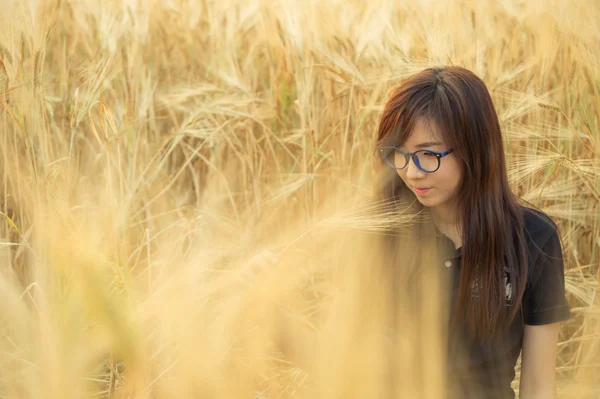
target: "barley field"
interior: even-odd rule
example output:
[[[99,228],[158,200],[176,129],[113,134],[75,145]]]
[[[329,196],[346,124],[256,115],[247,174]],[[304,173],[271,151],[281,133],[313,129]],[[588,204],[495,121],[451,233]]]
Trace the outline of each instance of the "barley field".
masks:
[[[390,306],[384,275],[374,266],[384,259],[373,238],[411,217],[397,212],[379,212],[370,200],[375,173],[373,149],[379,115],[392,89],[424,67],[453,64],[471,69],[487,83],[501,118],[511,184],[521,197],[548,213],[557,222],[563,241],[566,286],[573,317],[561,327],[557,374],[559,398],[600,398],[600,115],[600,3],[596,0],[400,0],[2,0],[0,11],[0,235],[0,398],[382,398],[388,395],[390,377],[398,382],[392,398],[440,398],[444,390],[439,342],[442,332],[434,300],[436,288],[424,281],[418,310],[408,304],[400,311],[393,340],[385,328]],[[401,364],[391,371],[384,360],[392,354]]]

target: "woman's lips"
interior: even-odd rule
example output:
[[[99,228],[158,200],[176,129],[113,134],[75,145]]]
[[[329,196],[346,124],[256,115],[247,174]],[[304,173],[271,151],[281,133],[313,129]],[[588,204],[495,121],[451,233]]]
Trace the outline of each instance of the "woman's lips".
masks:
[[[414,187],[414,190],[417,195],[423,195],[427,193],[431,188],[418,188]]]

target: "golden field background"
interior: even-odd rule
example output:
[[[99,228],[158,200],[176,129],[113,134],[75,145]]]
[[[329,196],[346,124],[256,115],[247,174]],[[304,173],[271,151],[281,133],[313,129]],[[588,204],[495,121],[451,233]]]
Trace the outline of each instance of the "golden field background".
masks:
[[[561,330],[557,369],[559,398],[600,397],[600,298],[598,291],[600,249],[600,3],[595,0],[368,1],[150,0],[95,1],[81,0],[3,1],[0,7],[0,120],[2,233],[0,295],[0,398],[384,398],[391,378],[396,381],[395,397],[440,398],[444,390],[435,302],[436,288],[424,281],[419,307],[401,306],[394,335],[384,328],[388,320],[386,277],[373,266],[383,259],[372,238],[398,223],[409,223],[407,215],[377,211],[380,204],[369,204],[374,176],[372,149],[379,115],[393,87],[426,66],[451,64],[467,67],[484,79],[492,94],[504,129],[511,184],[522,197],[554,217],[563,238],[567,290],[574,317]],[[385,365],[390,354],[398,361],[395,369]]]

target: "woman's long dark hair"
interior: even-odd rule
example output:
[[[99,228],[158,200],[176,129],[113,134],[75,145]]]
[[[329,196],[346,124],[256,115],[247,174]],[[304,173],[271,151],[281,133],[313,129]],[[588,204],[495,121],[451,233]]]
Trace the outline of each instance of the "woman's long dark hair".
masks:
[[[510,190],[507,177],[500,124],[490,95],[483,81],[470,71],[460,67],[429,68],[411,77],[396,90],[386,105],[381,117],[376,145],[400,145],[407,139],[419,118],[435,123],[444,140],[459,163],[463,177],[458,189],[458,215],[462,227],[461,274],[454,316],[465,319],[473,337],[482,340],[496,336],[505,330],[519,311],[527,280],[527,259],[522,210],[517,198]],[[416,198],[392,168],[383,165],[380,171],[388,175],[379,191],[385,201],[393,204],[406,203],[417,203]],[[508,304],[505,294],[505,282],[506,270],[512,289],[512,297]]]

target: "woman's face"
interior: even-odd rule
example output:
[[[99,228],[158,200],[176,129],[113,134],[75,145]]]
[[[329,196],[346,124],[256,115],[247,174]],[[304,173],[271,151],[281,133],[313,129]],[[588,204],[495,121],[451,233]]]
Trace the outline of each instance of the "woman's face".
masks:
[[[432,173],[427,173],[421,170],[416,166],[411,158],[407,166],[397,172],[408,188],[414,193],[421,204],[427,207],[433,208],[440,213],[454,213],[456,209],[455,199],[457,194],[459,184],[462,178],[462,171],[453,153],[440,158],[440,165],[438,170]],[[412,152],[422,149],[427,149],[439,152],[443,152],[449,149],[438,133],[434,123],[426,123],[424,119],[419,119],[410,135],[400,148],[405,151]]]

